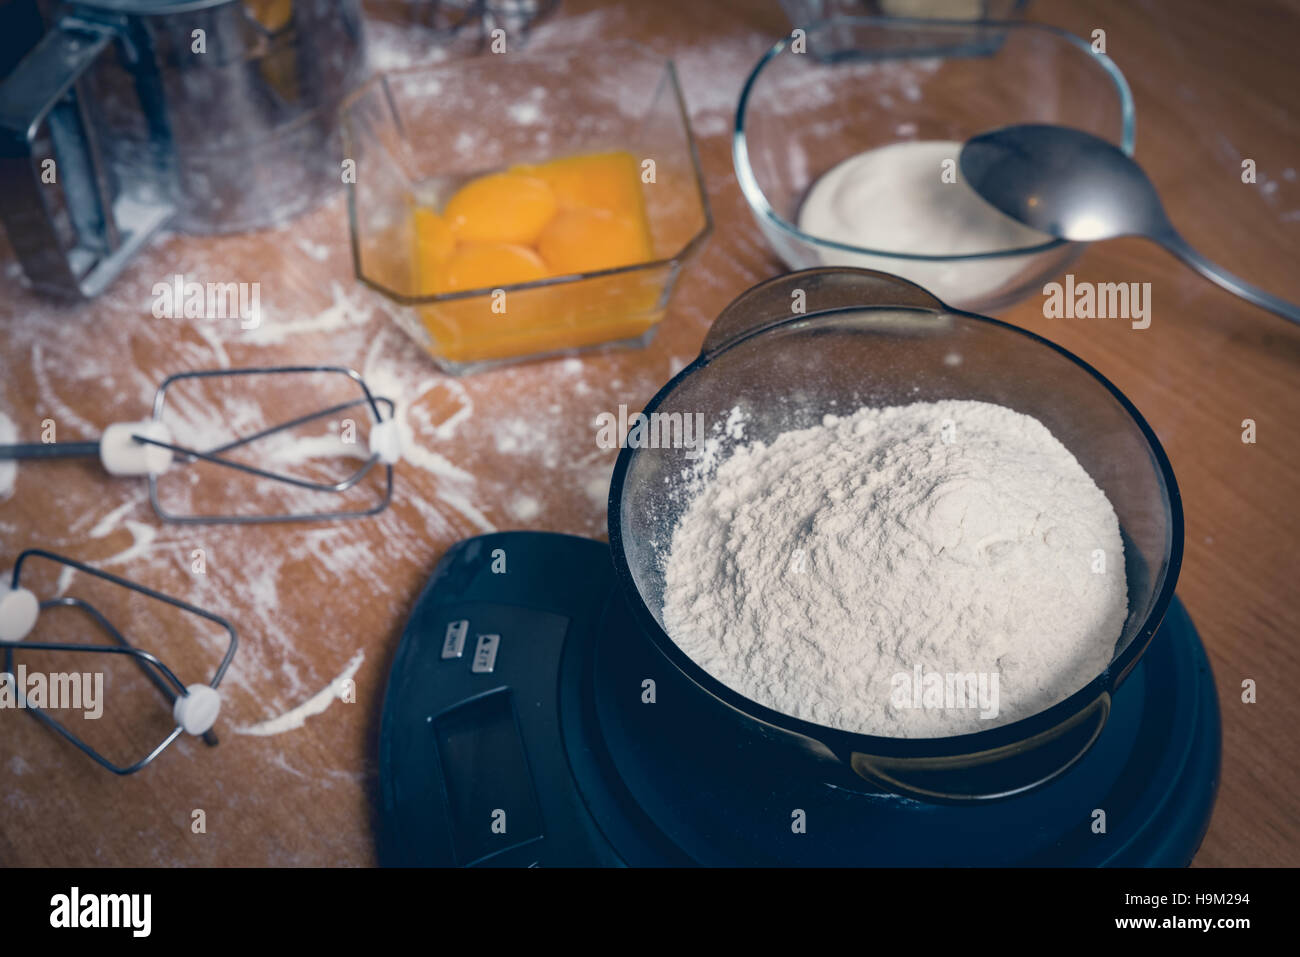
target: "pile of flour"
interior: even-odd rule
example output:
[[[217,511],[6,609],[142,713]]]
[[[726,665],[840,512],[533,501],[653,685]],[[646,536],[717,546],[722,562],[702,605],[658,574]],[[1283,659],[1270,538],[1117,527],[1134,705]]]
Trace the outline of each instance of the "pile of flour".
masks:
[[[1128,610],[1119,522],[1107,498],[1068,450],[1038,420],[998,405],[969,401],[941,401],[859,411],[762,442],[741,445],[709,474],[701,476],[664,557],[663,623],[669,635],[697,664],[739,693],[783,713],[846,730],[895,737],[935,737],[986,730],[1038,712],[1081,688],[1109,665]],[[964,675],[997,675],[997,715],[982,717],[978,707],[926,707],[914,690],[927,674]]]

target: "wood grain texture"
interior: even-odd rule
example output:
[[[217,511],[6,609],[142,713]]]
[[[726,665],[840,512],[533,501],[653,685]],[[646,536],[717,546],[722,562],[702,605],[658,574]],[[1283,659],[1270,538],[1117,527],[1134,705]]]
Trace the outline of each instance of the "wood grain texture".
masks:
[[[787,26],[775,2],[672,2],[612,5],[571,2],[537,36],[538,47],[631,38],[677,57],[696,122],[716,229],[702,256],[685,271],[658,339],[647,350],[528,365],[447,383],[395,329],[377,298],[353,285],[341,196],[283,228],[221,239],[165,236],[133,264],[106,298],[86,305],[52,304],[23,289],[7,249],[0,285],[0,407],[29,441],[51,417],[65,439],[91,437],[108,422],[145,416],[154,386],[168,373],[195,367],[314,360],[383,368],[410,388],[412,417],[429,454],[399,467],[397,500],[381,519],[322,529],[192,529],[157,525],[137,483],[104,479],[93,463],[23,464],[12,496],[0,503],[0,569],[27,546],[46,546],[213,608],[236,622],[243,642],[228,688],[217,749],[182,740],[143,774],[116,780],[24,716],[0,712],[0,865],[372,865],[378,721],[387,672],[405,616],[438,556],[456,540],[493,526],[604,534],[603,485],[614,457],[595,447],[591,419],[602,410],[641,406],[698,348],[710,321],[737,293],[782,269],[755,230],[730,168],[729,111],[752,59]],[[1090,249],[1072,269],[1079,280],[1152,282],[1155,312],[1151,329],[1135,333],[1122,323],[1044,319],[1036,296],[1000,314],[1075,351],[1123,389],[1151,423],[1172,460],[1183,497],[1188,542],[1178,591],[1204,638],[1218,683],[1224,730],[1223,778],[1214,819],[1196,863],[1207,865],[1300,865],[1300,695],[1297,492],[1300,488],[1300,330],[1235,300],[1148,244],[1122,240]],[[1105,28],[1108,50],[1129,78],[1137,102],[1138,156],[1158,185],[1173,220],[1205,254],[1284,297],[1300,301],[1300,115],[1293,102],[1300,5],[1270,0],[1220,2],[1033,0],[1028,17],[1084,35]],[[270,321],[328,320],[261,343],[193,322],[153,319],[151,285],[178,272],[199,280],[261,282]],[[354,703],[337,702],[293,732],[265,737],[232,732],[285,712],[326,686],[361,652]],[[214,646],[161,628],[148,636],[164,659],[196,680],[214,662]],[[102,731],[126,746],[156,727],[125,706]],[[209,573],[196,579],[186,558],[196,546],[206,550]],[[156,528],[146,553],[128,552],[138,528]],[[1242,185],[1239,164],[1255,158],[1261,182]],[[1241,682],[1258,681],[1259,703],[1241,704]],[[1257,444],[1240,441],[1245,418],[1257,421]],[[207,834],[190,832],[195,808],[207,813]]]

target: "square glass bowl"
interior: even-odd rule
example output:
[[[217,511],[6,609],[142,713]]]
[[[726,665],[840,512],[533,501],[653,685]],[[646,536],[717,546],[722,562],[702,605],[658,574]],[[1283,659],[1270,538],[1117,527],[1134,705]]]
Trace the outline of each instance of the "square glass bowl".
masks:
[[[907,20],[875,17],[843,17],[806,25],[806,54],[793,49],[787,36],[759,60],[742,89],[733,134],[733,161],[739,185],[766,240],[791,270],[828,266],[864,267],[898,275],[920,285],[952,307],[988,313],[1038,291],[1081,253],[1085,245],[1039,235],[1004,246],[998,233],[987,248],[940,255],[905,246],[905,236],[894,234],[890,244],[869,248],[814,235],[800,228],[800,211],[812,188],[827,171],[856,155],[886,147],[914,150],[927,142],[956,165],[961,145],[972,136],[1006,125],[1025,123],[1061,124],[1088,131],[1133,154],[1136,113],[1127,83],[1114,63],[1085,40],[1055,28],[1022,21]],[[954,210],[970,206],[918,201],[915,213],[934,230],[951,227]],[[940,159],[927,153],[917,176],[940,176]],[[970,202],[985,205],[959,178],[953,187],[968,192]],[[905,185],[896,180],[870,186],[898,190]]]
[[[345,155],[355,166],[347,186],[352,251],[357,278],[389,299],[395,320],[447,373],[461,374],[498,363],[565,353],[594,346],[646,344],[663,315],[680,269],[710,233],[712,224],[697,152],[673,63],[635,48],[612,44],[571,52],[514,52],[491,54],[375,76],[343,105],[341,121]],[[433,294],[420,279],[414,211],[419,205],[438,209],[465,182],[512,167],[611,151],[629,152],[637,165],[651,253],[647,262],[590,272],[548,276],[534,281]]]

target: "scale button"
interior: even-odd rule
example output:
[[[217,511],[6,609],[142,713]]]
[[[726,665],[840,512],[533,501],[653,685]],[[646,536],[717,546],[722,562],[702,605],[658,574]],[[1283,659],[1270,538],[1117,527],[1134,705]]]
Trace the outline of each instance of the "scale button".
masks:
[[[441,652],[441,659],[455,659],[463,656],[469,625],[469,620],[462,619],[448,623]]]
[[[501,636],[494,634],[484,634],[478,636],[472,662],[471,671],[475,673],[489,673],[494,670]]]

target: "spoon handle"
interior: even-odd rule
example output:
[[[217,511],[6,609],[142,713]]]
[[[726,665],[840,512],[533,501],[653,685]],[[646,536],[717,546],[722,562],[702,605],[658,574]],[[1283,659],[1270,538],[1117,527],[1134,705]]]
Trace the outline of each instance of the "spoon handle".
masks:
[[[1280,298],[1260,288],[1246,282],[1203,256],[1175,231],[1171,230],[1153,237],[1169,251],[1210,280],[1239,297],[1300,325],[1300,306]]]

